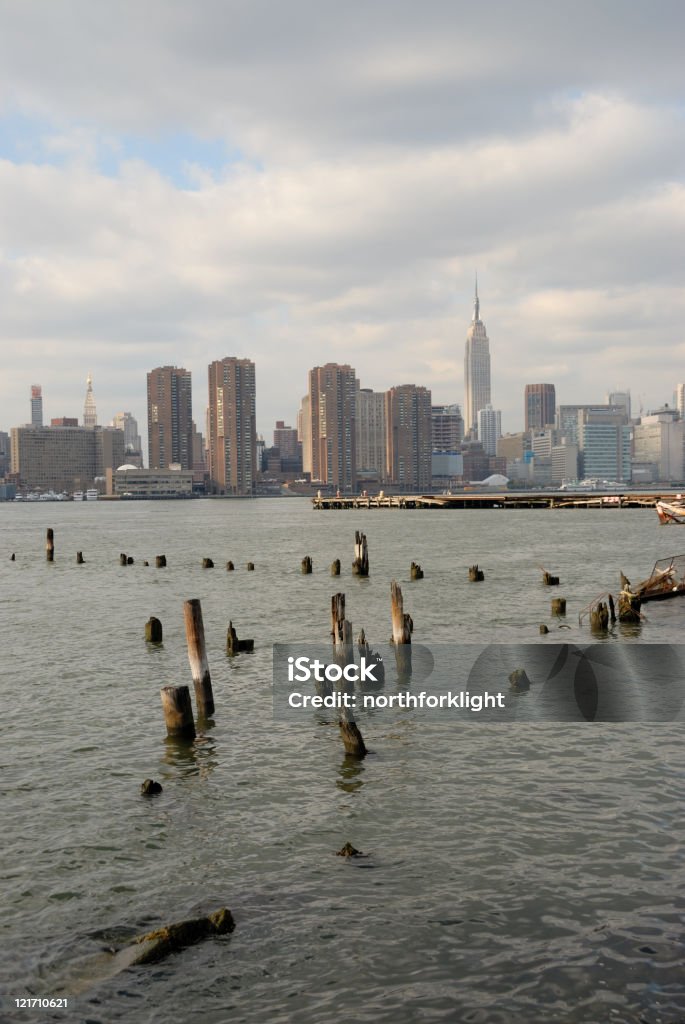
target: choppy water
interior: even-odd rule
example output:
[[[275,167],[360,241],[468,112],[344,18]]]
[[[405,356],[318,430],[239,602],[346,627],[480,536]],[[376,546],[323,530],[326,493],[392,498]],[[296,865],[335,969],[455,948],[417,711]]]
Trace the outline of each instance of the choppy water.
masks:
[[[566,640],[586,639],[576,615],[597,593],[615,587],[619,568],[634,580],[648,575],[654,561],[683,547],[685,531],[658,527],[653,511],[313,512],[305,501],[266,501],[0,506],[0,641],[2,653],[1,771],[3,838],[1,855],[2,1020],[120,1022],[379,1022],[639,1022],[672,1024],[684,1018],[685,761],[681,725],[484,725],[465,729],[404,711],[374,716],[363,728],[371,754],[360,764],[344,759],[336,724],[315,712],[295,725],[272,720],[270,644],[278,640],[320,641],[328,636],[331,593],[345,590],[348,616],[375,643],[390,635],[388,580],[401,580],[418,642],[536,640],[538,623],[547,620],[558,642],[538,564],[560,574],[568,608]],[[165,740],[159,686],[189,681],[181,602],[201,597],[217,711],[214,722],[188,751]],[[232,936],[201,943],[163,962],[98,981],[100,951],[138,932],[225,904],[238,924]],[[679,642],[685,609],[678,600],[648,607],[642,641]],[[354,529],[365,529],[370,542],[371,579],[350,576]],[[14,1010],[14,998],[57,994],[70,995],[69,1011]],[[255,637],[256,653],[231,660],[223,654],[228,619],[243,637]],[[166,636],[162,648],[145,647],[142,630],[150,614],[162,619]],[[141,780],[159,778],[165,792],[150,801],[139,797]],[[44,561],[45,527],[55,528],[56,563]],[[349,861],[334,854],[348,840],[370,856]],[[477,561],[486,572],[485,584],[468,584],[465,567]],[[408,582],[410,560],[423,564],[425,580]],[[639,636],[618,630],[606,643],[634,643]],[[314,575],[300,575],[300,558],[313,556]],[[327,575],[334,557],[344,562],[339,581]],[[135,566],[119,567],[119,552],[134,556]],[[153,568],[157,553],[167,554],[168,569]],[[203,555],[215,559],[214,571],[199,568]]]

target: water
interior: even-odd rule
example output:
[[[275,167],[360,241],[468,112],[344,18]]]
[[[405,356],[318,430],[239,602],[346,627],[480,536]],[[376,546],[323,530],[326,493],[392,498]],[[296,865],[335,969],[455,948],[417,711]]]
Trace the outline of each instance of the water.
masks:
[[[2,766],[3,844],[0,877],[4,899],[0,975],[2,1020],[118,1022],[326,1022],[344,1017],[363,1022],[639,1022],[672,1024],[684,1017],[683,924],[685,762],[680,725],[485,725],[466,729],[403,711],[378,713],[362,726],[371,754],[360,764],[344,759],[336,723],[317,712],[294,724],[272,721],[270,645],[276,641],[320,641],[328,636],[330,595],[345,590],[348,616],[375,643],[389,638],[389,580],[401,581],[418,642],[536,641],[539,622],[550,623],[550,642],[587,639],[576,615],[597,593],[616,587],[619,568],[635,581],[647,575],[656,559],[677,552],[685,534],[658,526],[653,511],[313,512],[305,501],[266,501],[0,506],[0,639],[3,665]],[[165,740],[158,687],[189,682],[181,603],[188,597],[201,598],[217,711],[214,723],[189,750]],[[233,935],[201,943],[155,966],[137,967],[107,979],[105,949],[160,924],[228,905],[238,925]],[[680,640],[685,601],[648,606],[642,641],[671,643]],[[561,632],[549,618],[550,589],[541,586],[539,564],[560,575],[571,629]],[[350,575],[354,529],[368,534],[372,576],[366,581]],[[227,660],[223,648],[229,618],[241,637],[255,638],[255,654]],[[15,1010],[15,997],[67,995],[69,1010]],[[146,648],[142,631],[150,614],[164,622],[164,646]],[[163,782],[163,795],[143,800],[138,787],[146,776]],[[354,861],[334,856],[347,840],[369,855]],[[56,563],[44,559],[45,527],[55,528]],[[477,561],[486,572],[485,584],[468,584],[465,569]],[[635,631],[617,631],[605,643],[635,643]],[[408,582],[412,558],[426,570],[424,581]],[[299,574],[303,554],[314,558],[314,575]],[[327,574],[335,556],[344,564],[339,581]],[[136,565],[119,567],[119,552],[133,555]],[[153,568],[157,553],[167,554],[168,569]],[[214,558],[215,570],[200,569],[202,556]]]

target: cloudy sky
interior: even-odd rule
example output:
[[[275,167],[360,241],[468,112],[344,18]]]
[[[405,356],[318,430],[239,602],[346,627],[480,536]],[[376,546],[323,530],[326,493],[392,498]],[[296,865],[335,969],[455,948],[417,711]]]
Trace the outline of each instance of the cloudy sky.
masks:
[[[195,419],[203,429],[208,361],[228,355],[249,356],[257,365],[258,426],[269,442],[275,418],[293,422],[310,366],[328,361],[351,362],[364,386],[380,389],[412,381],[432,388],[434,402],[463,402],[463,357],[476,271],[492,357],[493,403],[502,410],[504,431],[522,429],[524,383],[552,381],[562,402],[603,401],[607,389],[629,388],[646,410],[668,401],[685,374],[685,105],[684,72],[685,4],[677,0],[523,0],[500,2],[340,0],[0,0],[0,430],[28,421],[30,384],[43,384],[45,417],[82,414],[86,374],[92,373],[100,423],[123,409],[146,421],[145,373],[155,365],[176,364],[193,372]]]

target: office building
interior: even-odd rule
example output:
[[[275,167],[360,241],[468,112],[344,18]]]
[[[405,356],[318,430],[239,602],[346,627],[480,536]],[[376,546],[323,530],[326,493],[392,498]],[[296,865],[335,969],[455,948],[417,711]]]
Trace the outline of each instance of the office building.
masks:
[[[489,456],[496,456],[497,452],[497,441],[501,434],[501,411],[493,409],[489,404],[478,411],[478,437],[483,447],[484,452]]]
[[[122,431],[112,428],[70,426],[40,427],[26,426],[11,429],[11,455],[12,473],[17,474],[22,486],[42,490],[69,491],[92,487],[97,477],[105,477],[107,469],[116,468],[124,462],[124,439]]]
[[[666,483],[679,483],[685,479],[683,459],[684,453],[684,421],[673,417],[669,411],[655,413],[642,417],[639,424],[633,426],[633,461],[642,464],[652,464],[653,469],[650,475],[654,481]]]
[[[124,437],[125,447],[127,451],[136,452],[141,452],[142,448],[142,444],[137,421],[133,415],[129,412],[120,412],[114,416],[110,425],[124,432]]]
[[[39,385],[31,385],[31,426],[43,427],[42,387]]]
[[[464,368],[465,406],[465,430],[472,440],[477,438],[478,422],[478,412],[491,404],[491,381],[489,341],[485,326],[480,318],[479,297],[476,283],[473,318],[467,333]]]
[[[208,442],[210,487],[214,493],[237,496],[254,495],[257,472],[256,391],[255,364],[248,358],[227,357],[210,364],[208,369],[209,391],[209,433]]]
[[[627,421],[623,409],[611,407],[582,408],[578,413],[577,434],[581,469],[583,477],[609,481],[628,482],[631,478],[631,455],[632,441],[631,426]]]
[[[386,433],[385,410],[385,393],[359,387],[357,382],[356,405],[356,449],[357,471],[368,479],[374,479],[380,483],[386,478]]]
[[[628,389],[623,391],[616,391],[607,393],[606,400],[607,404],[618,408],[622,409],[627,420],[631,420],[631,395]]]
[[[408,492],[422,492],[431,489],[432,473],[432,422],[431,391],[415,385],[404,385],[389,389],[385,397],[386,439],[386,479],[397,487]]]
[[[329,363],[320,367],[315,367],[309,371],[309,418],[311,433],[311,478],[334,487],[342,492],[355,492],[357,483],[356,468],[356,394],[357,384],[355,371],[351,366]]]
[[[434,405],[431,412],[432,420],[432,452],[457,452],[464,438],[464,423],[459,404],[451,405]]]
[[[555,398],[555,385],[542,383],[540,384],[529,384],[525,386],[524,396],[525,430],[540,430],[555,424],[556,403]]]
[[[191,373],[183,368],[167,366],[153,369],[147,375],[148,443],[148,463],[150,469],[166,469],[177,464],[185,471],[192,470],[193,448],[192,393]]]

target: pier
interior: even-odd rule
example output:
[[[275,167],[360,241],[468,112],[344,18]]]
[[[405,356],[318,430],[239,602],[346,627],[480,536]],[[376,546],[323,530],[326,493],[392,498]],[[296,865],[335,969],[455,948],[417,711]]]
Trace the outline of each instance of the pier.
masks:
[[[387,495],[381,492],[377,495],[343,496],[326,496],[318,495],[311,500],[315,510],[362,509],[585,509],[616,509],[625,508],[636,509],[653,508],[663,495],[650,493],[625,491],[620,493],[553,491],[530,491],[526,492],[464,492],[449,494],[399,495]]]

